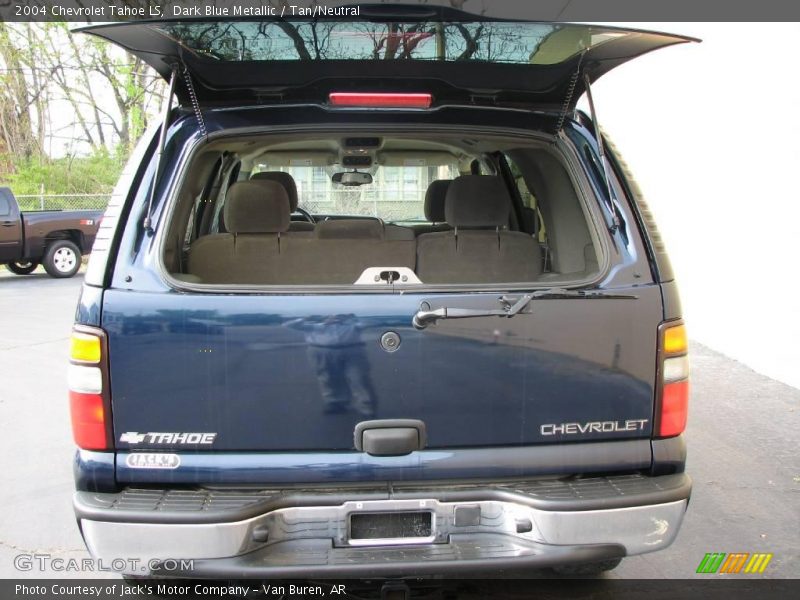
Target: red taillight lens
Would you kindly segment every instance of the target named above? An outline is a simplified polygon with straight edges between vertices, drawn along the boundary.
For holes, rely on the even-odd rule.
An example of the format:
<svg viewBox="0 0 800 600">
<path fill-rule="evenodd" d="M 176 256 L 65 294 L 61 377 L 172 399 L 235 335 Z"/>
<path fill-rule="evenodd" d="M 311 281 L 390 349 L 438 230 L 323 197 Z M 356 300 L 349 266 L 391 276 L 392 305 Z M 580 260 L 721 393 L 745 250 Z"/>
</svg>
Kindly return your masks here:
<svg viewBox="0 0 800 600">
<path fill-rule="evenodd" d="M 75 442 L 80 448 L 88 450 L 103 450 L 108 448 L 106 429 L 104 402 L 101 394 L 88 394 L 70 391 L 70 406 L 73 435 Z"/>
<path fill-rule="evenodd" d="M 334 92 L 329 94 L 329 101 L 332 106 L 343 107 L 399 108 L 430 108 L 432 101 L 431 93 L 384 93 L 344 92 Z"/>
<path fill-rule="evenodd" d="M 105 334 L 101 329 L 79 326 L 72 332 L 68 378 L 71 417 L 74 440 L 80 448 L 88 450 L 106 450 L 111 447 L 108 409 L 110 405 L 108 397 L 107 355 Z"/>
<path fill-rule="evenodd" d="M 657 400 L 657 413 L 656 418 L 657 428 L 655 434 L 659 437 L 672 437 L 681 434 L 685 429 L 687 421 L 689 389 L 689 376 L 688 345 L 685 327 L 680 320 L 661 324 L 659 331 L 659 396 Z"/>
<path fill-rule="evenodd" d="M 658 435 L 661 437 L 670 437 L 678 435 L 683 432 L 686 426 L 688 410 L 689 384 L 688 380 L 665 384 L 662 391 L 660 422 Z"/>
</svg>

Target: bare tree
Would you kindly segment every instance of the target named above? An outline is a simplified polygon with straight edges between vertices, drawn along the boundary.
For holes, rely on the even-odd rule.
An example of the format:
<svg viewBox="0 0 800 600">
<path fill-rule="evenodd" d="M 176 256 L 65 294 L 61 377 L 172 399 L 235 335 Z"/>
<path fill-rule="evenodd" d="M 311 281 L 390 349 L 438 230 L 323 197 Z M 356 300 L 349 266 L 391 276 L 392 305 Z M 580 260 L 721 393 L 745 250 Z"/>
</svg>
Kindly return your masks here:
<svg viewBox="0 0 800 600">
<path fill-rule="evenodd" d="M 77 130 L 78 134 L 73 141 L 85 143 L 91 150 L 121 148 L 129 150 L 141 134 L 160 103 L 164 86 L 159 76 L 140 60 L 98 39 L 71 35 L 66 23 L 28 23 L 0 24 L 0 146 L 0 153 L 23 158 L 44 153 L 46 137 L 56 135 L 52 121 L 57 121 L 60 130 Z M 51 111 L 61 111 L 58 119 L 51 118 Z M 71 109 L 66 117 L 62 108 L 64 103 Z"/>
<path fill-rule="evenodd" d="M 0 58 L 2 70 L 0 74 L 0 153 L 27 158 L 41 151 L 46 128 L 47 78 L 39 74 L 29 81 L 27 75 L 36 63 L 34 49 L 27 46 L 26 32 L 24 28 L 0 22 Z"/>
</svg>

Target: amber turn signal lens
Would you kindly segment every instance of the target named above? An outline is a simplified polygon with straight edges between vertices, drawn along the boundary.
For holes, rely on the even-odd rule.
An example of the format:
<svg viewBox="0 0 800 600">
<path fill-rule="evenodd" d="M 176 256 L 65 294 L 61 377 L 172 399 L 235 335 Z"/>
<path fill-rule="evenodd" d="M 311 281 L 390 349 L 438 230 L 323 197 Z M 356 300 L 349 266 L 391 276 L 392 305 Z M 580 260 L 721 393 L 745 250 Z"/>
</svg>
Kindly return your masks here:
<svg viewBox="0 0 800 600">
<path fill-rule="evenodd" d="M 664 352 L 669 355 L 686 353 L 688 349 L 688 344 L 685 326 L 682 324 L 664 329 L 663 346 Z"/>
<path fill-rule="evenodd" d="M 75 361 L 90 363 L 99 363 L 101 359 L 101 342 L 99 337 L 89 334 L 78 332 L 72 332 L 71 341 L 70 358 Z"/>
</svg>

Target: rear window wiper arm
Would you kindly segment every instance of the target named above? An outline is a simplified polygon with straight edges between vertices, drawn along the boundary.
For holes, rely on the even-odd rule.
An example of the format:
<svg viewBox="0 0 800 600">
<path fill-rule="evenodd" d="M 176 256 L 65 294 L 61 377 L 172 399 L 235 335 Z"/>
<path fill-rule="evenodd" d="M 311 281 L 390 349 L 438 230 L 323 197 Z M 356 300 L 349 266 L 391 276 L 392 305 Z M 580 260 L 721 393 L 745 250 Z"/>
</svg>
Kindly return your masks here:
<svg viewBox="0 0 800 600">
<path fill-rule="evenodd" d="M 440 307 L 433 310 L 427 302 L 423 302 L 411 321 L 415 329 L 424 329 L 442 319 L 452 319 L 494 316 L 505 318 L 510 318 L 520 313 L 534 299 L 583 298 L 635 298 L 635 296 L 617 294 L 596 290 L 570 290 L 563 288 L 551 288 L 522 295 L 518 298 L 501 296 L 498 300 L 502 307 L 495 309 L 482 309 L 455 307 Z"/>
</svg>

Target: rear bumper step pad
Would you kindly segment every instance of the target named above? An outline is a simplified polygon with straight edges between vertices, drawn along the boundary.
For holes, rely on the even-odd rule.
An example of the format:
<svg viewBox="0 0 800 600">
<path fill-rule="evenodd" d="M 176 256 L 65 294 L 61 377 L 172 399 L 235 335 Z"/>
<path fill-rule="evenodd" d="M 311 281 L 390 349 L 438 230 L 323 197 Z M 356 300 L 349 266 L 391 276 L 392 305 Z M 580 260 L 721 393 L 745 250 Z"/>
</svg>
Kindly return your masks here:
<svg viewBox="0 0 800 600">
<path fill-rule="evenodd" d="M 170 523 L 218 523 L 244 520 L 272 511 L 291 507 L 336 505 L 353 500 L 399 500 L 421 498 L 434 498 L 442 502 L 508 501 L 543 510 L 574 511 L 597 510 L 664 503 L 688 499 L 691 491 L 691 479 L 684 473 L 654 477 L 638 474 L 576 478 L 519 480 L 499 482 L 451 483 L 433 482 L 399 483 L 336 487 L 292 487 L 281 489 L 160 489 L 129 487 L 115 493 L 75 492 L 74 504 L 77 517 L 114 522 Z"/>
</svg>

